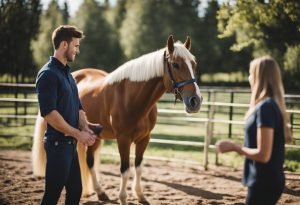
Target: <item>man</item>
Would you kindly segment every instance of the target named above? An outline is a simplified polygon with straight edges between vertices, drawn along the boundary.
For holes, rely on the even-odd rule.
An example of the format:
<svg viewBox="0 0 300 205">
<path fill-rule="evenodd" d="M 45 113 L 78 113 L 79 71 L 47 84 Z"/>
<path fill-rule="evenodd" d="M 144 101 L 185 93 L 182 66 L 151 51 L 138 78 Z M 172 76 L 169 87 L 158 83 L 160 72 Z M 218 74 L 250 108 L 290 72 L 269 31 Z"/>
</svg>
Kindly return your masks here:
<svg viewBox="0 0 300 205">
<path fill-rule="evenodd" d="M 95 142 L 96 137 L 91 129 L 89 129 L 87 121 L 79 99 L 77 86 L 70 72 L 70 67 L 66 64 L 75 60 L 75 57 L 79 52 L 80 41 L 85 35 L 74 26 L 64 25 L 55 29 L 52 35 L 52 40 L 54 48 L 54 54 L 38 73 L 36 81 L 36 88 L 40 109 L 41 116 L 47 121 L 47 129 L 45 133 L 44 143 L 47 159 L 45 181 L 45 192 L 41 204 L 44 205 L 52 205 L 57 204 L 63 188 L 65 187 L 66 191 L 65 205 L 74 205 L 79 204 L 82 191 L 82 187 L 79 163 L 76 147 L 77 142 L 90 146 Z"/>
</svg>

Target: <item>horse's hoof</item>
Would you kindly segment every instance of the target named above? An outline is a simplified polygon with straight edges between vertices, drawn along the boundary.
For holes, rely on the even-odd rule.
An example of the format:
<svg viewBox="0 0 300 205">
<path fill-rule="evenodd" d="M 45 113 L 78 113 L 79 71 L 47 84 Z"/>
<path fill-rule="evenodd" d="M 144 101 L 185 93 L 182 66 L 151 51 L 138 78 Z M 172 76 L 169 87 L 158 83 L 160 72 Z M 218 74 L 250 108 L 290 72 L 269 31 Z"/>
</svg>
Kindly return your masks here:
<svg viewBox="0 0 300 205">
<path fill-rule="evenodd" d="M 100 194 L 98 194 L 98 199 L 101 201 L 109 201 L 110 200 L 108 196 L 107 196 L 105 192 L 104 192 Z"/>
</svg>

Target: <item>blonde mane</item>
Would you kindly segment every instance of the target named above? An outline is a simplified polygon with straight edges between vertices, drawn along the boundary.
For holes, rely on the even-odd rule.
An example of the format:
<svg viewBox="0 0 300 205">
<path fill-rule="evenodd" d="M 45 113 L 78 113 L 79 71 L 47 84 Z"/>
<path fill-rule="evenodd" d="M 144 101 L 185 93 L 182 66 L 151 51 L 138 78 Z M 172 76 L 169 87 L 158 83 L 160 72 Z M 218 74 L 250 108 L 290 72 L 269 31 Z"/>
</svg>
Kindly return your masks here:
<svg viewBox="0 0 300 205">
<path fill-rule="evenodd" d="M 157 77 L 162 77 L 164 74 L 164 54 L 165 48 L 164 48 L 157 51 L 147 54 L 135 59 L 129 61 L 119 67 L 107 76 L 106 82 L 109 84 L 114 84 L 112 83 L 120 82 L 125 79 L 129 79 L 131 81 L 138 82 L 147 81 L 150 79 Z M 174 57 L 179 56 L 183 58 L 191 61 L 195 61 L 195 58 L 183 44 L 177 41 L 174 45 L 174 51 L 173 53 Z"/>
</svg>

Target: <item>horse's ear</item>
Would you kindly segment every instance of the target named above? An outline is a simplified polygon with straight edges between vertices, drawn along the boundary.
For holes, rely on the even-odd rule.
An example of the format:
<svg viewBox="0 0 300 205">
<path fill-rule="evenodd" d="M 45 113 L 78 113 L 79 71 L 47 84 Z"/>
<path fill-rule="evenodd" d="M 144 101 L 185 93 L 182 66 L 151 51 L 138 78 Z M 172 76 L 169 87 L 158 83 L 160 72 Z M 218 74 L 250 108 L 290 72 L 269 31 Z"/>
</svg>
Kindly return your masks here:
<svg viewBox="0 0 300 205">
<path fill-rule="evenodd" d="M 186 47 L 189 51 L 191 47 L 191 40 L 189 36 L 187 36 L 187 38 L 184 44 L 185 48 Z"/>
<path fill-rule="evenodd" d="M 172 54 L 174 50 L 174 42 L 173 35 L 170 35 L 168 38 L 167 45 L 169 54 Z"/>
</svg>

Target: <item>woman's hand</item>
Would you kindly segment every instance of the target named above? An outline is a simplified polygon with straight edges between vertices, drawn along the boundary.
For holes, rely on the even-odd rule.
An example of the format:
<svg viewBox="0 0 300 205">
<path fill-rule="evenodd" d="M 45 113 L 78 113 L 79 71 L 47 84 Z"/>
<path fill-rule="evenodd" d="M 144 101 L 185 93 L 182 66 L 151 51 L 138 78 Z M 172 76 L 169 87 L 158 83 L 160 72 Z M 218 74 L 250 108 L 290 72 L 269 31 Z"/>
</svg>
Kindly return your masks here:
<svg viewBox="0 0 300 205">
<path fill-rule="evenodd" d="M 221 140 L 217 141 L 215 145 L 218 152 L 223 153 L 234 151 L 239 153 L 240 155 L 241 151 L 241 146 L 231 141 L 225 140 Z"/>
</svg>

